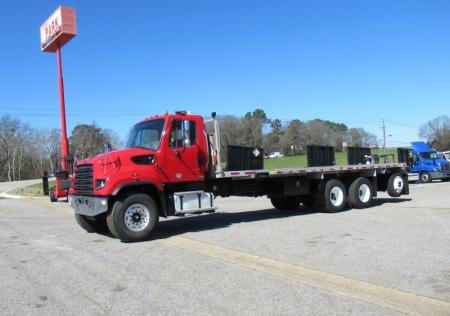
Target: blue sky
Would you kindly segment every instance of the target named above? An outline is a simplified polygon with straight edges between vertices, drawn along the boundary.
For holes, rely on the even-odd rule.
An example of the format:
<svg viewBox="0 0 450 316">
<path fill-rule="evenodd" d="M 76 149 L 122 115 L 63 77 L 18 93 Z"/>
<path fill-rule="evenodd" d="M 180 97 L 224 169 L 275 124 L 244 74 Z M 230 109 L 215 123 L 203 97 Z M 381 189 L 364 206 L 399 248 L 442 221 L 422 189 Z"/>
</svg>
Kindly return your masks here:
<svg viewBox="0 0 450 316">
<path fill-rule="evenodd" d="M 449 115 L 450 95 L 450 1 L 205 1 L 166 1 L 68 1 L 63 3 L 77 8 L 78 36 L 63 48 L 63 66 L 69 131 L 78 123 L 97 122 L 101 127 L 113 129 L 123 138 L 134 123 L 146 116 L 183 109 L 205 115 L 213 111 L 223 114 L 241 115 L 258 107 L 264 109 L 270 117 L 283 120 L 320 118 L 342 122 L 352 127 L 363 127 L 381 137 L 380 122 L 385 118 L 390 145 L 395 146 L 416 139 L 419 125 L 439 115 Z M 59 127 L 56 55 L 41 52 L 39 46 L 39 27 L 58 5 L 60 1 L 2 1 L 0 15 L 2 42 L 0 53 L 0 116 L 9 113 L 36 127 Z"/>
</svg>

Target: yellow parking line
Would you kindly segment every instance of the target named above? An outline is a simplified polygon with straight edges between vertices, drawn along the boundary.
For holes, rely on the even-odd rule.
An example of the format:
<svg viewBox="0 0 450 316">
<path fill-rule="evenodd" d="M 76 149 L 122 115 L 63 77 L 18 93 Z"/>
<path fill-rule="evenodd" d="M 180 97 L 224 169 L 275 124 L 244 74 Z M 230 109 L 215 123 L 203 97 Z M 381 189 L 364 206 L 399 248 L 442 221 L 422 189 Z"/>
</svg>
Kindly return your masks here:
<svg viewBox="0 0 450 316">
<path fill-rule="evenodd" d="M 243 252 L 222 247 L 208 243 L 184 237 L 170 237 L 164 241 L 170 245 L 235 264 L 239 266 L 248 268 L 263 272 L 292 281 L 335 293 L 347 297 L 355 299 L 405 313 L 417 315 L 450 315 L 450 302 L 443 301 L 419 295 L 385 287 L 345 277 L 312 269 L 281 261 L 250 254 Z"/>
</svg>

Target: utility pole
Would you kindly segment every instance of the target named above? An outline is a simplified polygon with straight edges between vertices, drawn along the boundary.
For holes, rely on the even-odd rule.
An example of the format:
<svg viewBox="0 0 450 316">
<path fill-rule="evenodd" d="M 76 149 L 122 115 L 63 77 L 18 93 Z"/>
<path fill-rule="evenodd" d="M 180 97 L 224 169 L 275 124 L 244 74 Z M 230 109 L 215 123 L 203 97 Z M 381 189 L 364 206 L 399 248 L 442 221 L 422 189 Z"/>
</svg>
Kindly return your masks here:
<svg viewBox="0 0 450 316">
<path fill-rule="evenodd" d="M 387 148 L 386 147 L 386 130 L 385 121 L 386 120 L 382 119 L 382 123 L 381 127 L 383 135 L 383 149 Z"/>
</svg>

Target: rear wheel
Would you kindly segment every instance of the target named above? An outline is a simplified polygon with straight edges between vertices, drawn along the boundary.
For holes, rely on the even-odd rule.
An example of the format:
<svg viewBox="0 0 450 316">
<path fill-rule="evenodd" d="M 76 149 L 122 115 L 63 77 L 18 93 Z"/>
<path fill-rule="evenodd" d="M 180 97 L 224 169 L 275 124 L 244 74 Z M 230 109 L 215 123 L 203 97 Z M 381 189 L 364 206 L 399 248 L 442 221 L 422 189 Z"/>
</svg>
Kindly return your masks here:
<svg viewBox="0 0 450 316">
<path fill-rule="evenodd" d="M 281 210 L 294 210 L 298 209 L 300 203 L 299 202 L 295 197 L 274 197 L 270 198 L 272 204 L 276 209 Z"/>
<path fill-rule="evenodd" d="M 110 212 L 107 216 L 107 224 L 110 231 L 113 235 L 125 242 L 130 242 L 141 241 L 147 239 L 159 220 L 159 212 L 157 204 L 152 197 L 145 194 L 132 194 L 115 202 Z"/>
<path fill-rule="evenodd" d="M 369 207 L 371 203 L 373 198 L 373 187 L 370 181 L 367 178 L 361 177 L 353 181 L 349 188 L 348 197 L 348 202 L 351 207 L 358 209 Z"/>
<path fill-rule="evenodd" d="M 395 173 L 390 176 L 390 177 L 388 181 L 387 192 L 391 197 L 398 197 L 402 195 L 405 185 L 404 179 L 402 175 L 399 173 Z"/>
<path fill-rule="evenodd" d="M 423 183 L 430 183 L 432 180 L 430 173 L 426 172 L 422 172 L 421 174 L 420 172 L 420 181 Z"/>
<path fill-rule="evenodd" d="M 81 227 L 85 230 L 90 233 L 99 232 L 104 232 L 106 229 L 106 223 L 103 218 L 103 220 L 99 218 L 100 219 L 91 219 L 83 215 L 75 213 L 75 216 L 76 220 L 80 227 Z"/>
<path fill-rule="evenodd" d="M 347 193 L 344 185 L 341 181 L 336 179 L 333 179 L 326 182 L 324 195 L 325 201 L 325 211 L 330 212 L 338 212 L 343 210 L 346 204 L 347 197 Z"/>
</svg>

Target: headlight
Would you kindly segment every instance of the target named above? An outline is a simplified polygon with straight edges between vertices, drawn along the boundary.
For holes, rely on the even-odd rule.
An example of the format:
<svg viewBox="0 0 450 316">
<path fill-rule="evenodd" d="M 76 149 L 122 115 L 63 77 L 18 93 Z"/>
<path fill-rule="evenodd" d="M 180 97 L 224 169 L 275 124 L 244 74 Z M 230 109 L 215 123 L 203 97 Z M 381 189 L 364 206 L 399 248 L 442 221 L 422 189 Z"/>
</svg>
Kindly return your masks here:
<svg viewBox="0 0 450 316">
<path fill-rule="evenodd" d="M 95 184 L 96 191 L 97 190 L 102 189 L 106 184 L 106 179 L 96 179 Z"/>
</svg>

